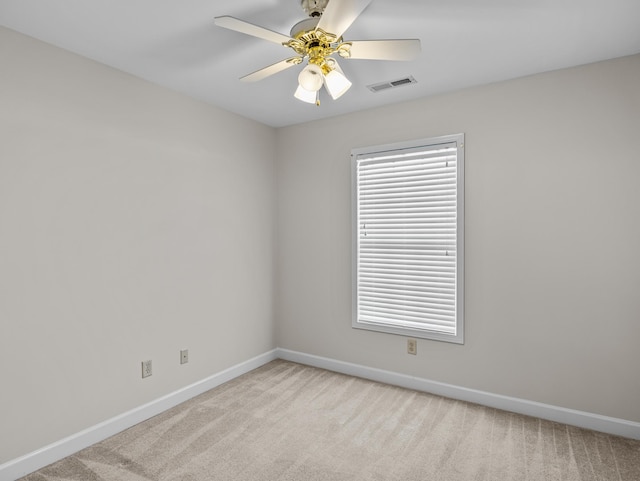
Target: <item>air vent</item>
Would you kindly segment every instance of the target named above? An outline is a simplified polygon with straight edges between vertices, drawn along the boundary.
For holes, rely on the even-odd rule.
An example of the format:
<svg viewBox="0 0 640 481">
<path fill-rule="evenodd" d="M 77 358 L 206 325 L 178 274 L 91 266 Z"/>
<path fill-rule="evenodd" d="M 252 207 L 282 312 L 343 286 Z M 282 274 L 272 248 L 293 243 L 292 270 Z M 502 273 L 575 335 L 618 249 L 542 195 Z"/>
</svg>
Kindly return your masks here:
<svg viewBox="0 0 640 481">
<path fill-rule="evenodd" d="M 391 81 L 385 82 L 380 83 L 367 86 L 368 89 L 375 93 L 378 92 L 405 85 L 412 84 L 418 82 L 411 76 Z"/>
</svg>

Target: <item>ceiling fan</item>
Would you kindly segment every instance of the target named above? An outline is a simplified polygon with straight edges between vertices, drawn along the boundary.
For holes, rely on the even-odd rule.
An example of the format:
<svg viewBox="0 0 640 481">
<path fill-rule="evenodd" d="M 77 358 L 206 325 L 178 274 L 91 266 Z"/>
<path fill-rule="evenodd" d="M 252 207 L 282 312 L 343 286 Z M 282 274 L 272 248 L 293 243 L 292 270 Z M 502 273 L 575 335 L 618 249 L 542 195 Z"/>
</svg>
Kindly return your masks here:
<svg viewBox="0 0 640 481">
<path fill-rule="evenodd" d="M 334 100 L 343 95 L 352 85 L 339 66 L 334 54 L 346 59 L 389 60 L 410 60 L 418 56 L 421 50 L 420 39 L 412 39 L 344 41 L 342 35 L 373 0 L 301 0 L 301 6 L 310 17 L 295 24 L 292 28 L 289 36 L 250 23 L 230 16 L 221 16 L 214 19 L 215 25 L 280 44 L 293 50 L 295 55 L 240 78 L 240 80 L 249 82 L 258 81 L 299 64 L 307 60 L 307 64 L 300 73 L 298 79 L 299 84 L 294 96 L 304 102 L 319 105 L 319 92 L 323 86 Z"/>
</svg>

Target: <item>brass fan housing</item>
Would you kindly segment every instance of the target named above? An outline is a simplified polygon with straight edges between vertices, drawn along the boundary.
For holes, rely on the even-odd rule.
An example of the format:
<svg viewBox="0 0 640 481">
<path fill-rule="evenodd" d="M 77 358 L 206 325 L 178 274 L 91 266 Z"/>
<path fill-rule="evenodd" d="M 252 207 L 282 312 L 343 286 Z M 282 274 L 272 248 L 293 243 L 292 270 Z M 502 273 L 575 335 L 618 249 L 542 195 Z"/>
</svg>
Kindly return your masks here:
<svg viewBox="0 0 640 481">
<path fill-rule="evenodd" d="M 325 67 L 326 59 L 333 54 L 337 52 L 341 57 L 348 57 L 350 44 L 343 42 L 343 38 L 317 28 L 317 25 L 319 21 L 319 17 L 312 17 L 295 24 L 291 31 L 291 40 L 282 44 L 293 49 L 296 53 L 302 57 L 308 57 L 311 64 L 315 64 L 321 67 Z"/>
</svg>

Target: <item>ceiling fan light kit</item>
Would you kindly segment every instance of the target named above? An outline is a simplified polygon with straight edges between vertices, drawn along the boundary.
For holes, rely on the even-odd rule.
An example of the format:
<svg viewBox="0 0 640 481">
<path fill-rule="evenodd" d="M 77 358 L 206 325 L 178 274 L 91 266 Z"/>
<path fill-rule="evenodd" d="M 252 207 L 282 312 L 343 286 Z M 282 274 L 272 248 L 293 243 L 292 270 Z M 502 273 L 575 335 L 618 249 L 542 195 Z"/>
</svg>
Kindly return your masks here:
<svg viewBox="0 0 640 481">
<path fill-rule="evenodd" d="M 240 78 L 245 81 L 257 81 L 301 63 L 306 59 L 307 64 L 298 76 L 298 87 L 293 96 L 304 102 L 320 105 L 319 91 L 323 86 L 334 100 L 342 96 L 352 85 L 332 55 L 336 54 L 345 59 L 389 60 L 411 60 L 420 53 L 420 39 L 358 41 L 343 42 L 342 35 L 369 4 L 373 0 L 301 0 L 301 6 L 310 17 L 294 25 L 288 37 L 268 29 L 229 16 L 215 17 L 216 25 L 283 45 L 293 50 L 298 56 L 286 59 Z"/>
<path fill-rule="evenodd" d="M 302 70 L 298 78 L 299 84 L 294 96 L 301 101 L 313 104 L 319 105 L 319 91 L 323 85 L 334 100 L 338 99 L 341 96 L 350 88 L 352 84 L 346 77 L 337 64 L 335 62 L 335 68 L 326 67 L 329 71 L 325 74 L 325 67 L 321 68 L 314 64 L 310 64 Z"/>
</svg>

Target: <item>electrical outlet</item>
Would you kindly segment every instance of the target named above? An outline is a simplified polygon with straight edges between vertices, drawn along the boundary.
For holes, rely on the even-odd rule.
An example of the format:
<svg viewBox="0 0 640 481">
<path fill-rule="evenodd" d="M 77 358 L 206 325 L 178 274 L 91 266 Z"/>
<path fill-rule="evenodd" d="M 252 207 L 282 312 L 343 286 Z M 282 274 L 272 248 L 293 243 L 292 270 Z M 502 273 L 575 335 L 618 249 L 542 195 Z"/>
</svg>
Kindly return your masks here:
<svg viewBox="0 0 640 481">
<path fill-rule="evenodd" d="M 142 378 L 144 378 L 148 377 L 152 375 L 152 362 L 153 361 L 149 360 L 147 361 L 143 361 L 142 364 Z"/>
<path fill-rule="evenodd" d="M 180 362 L 181 364 L 185 364 L 188 363 L 189 359 L 189 356 L 188 349 L 185 349 L 180 351 Z"/>
<path fill-rule="evenodd" d="M 407 353 L 409 354 L 416 355 L 417 353 L 417 340 L 415 339 L 407 339 Z"/>
</svg>

